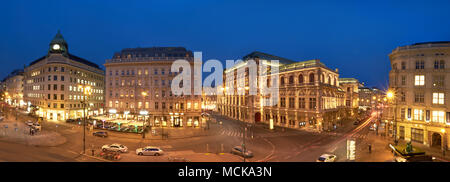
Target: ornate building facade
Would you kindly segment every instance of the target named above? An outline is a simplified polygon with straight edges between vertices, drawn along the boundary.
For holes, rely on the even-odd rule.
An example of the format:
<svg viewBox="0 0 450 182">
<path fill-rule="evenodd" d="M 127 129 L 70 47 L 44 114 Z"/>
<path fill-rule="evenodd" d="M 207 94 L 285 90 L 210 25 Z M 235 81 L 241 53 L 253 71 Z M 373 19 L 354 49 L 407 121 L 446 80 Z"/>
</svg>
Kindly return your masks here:
<svg viewBox="0 0 450 182">
<path fill-rule="evenodd" d="M 450 42 L 427 42 L 399 47 L 393 50 L 389 56 L 392 69 L 389 74 L 389 89 L 393 94 L 388 114 L 385 119 L 389 123 L 391 123 L 398 139 L 420 143 L 428 146 L 440 148 L 445 148 L 449 145 L 450 119 L 450 98 L 450 70 L 448 65 L 450 58 Z"/>
<path fill-rule="evenodd" d="M 114 54 L 113 58 L 106 60 L 105 66 L 106 68 L 106 105 L 109 116 L 115 118 L 142 120 L 149 121 L 149 125 L 160 127 L 201 127 L 203 123 L 201 119 L 201 95 L 185 95 L 177 96 L 173 94 L 171 89 L 172 79 L 181 72 L 171 72 L 171 67 L 173 62 L 179 59 L 183 59 L 189 62 L 193 71 L 194 64 L 192 52 L 182 47 L 154 47 L 150 48 L 128 48 Z M 191 87 L 193 92 L 193 82 L 191 82 Z"/>
<path fill-rule="evenodd" d="M 233 72 L 235 80 L 226 80 L 223 87 L 227 89 L 226 85 L 236 83 L 241 79 L 245 79 L 245 88 L 234 87 L 234 94 L 240 89 L 245 89 L 244 95 L 228 94 L 233 92 L 226 92 L 217 96 L 218 110 L 221 114 L 236 119 L 247 122 L 254 123 L 261 122 L 283 127 L 296 128 L 308 127 L 320 130 L 332 130 L 343 113 L 342 109 L 344 106 L 344 92 L 339 87 L 339 75 L 337 71 L 330 69 L 318 60 L 313 60 L 301 62 L 297 62 L 260 52 L 253 52 L 243 58 L 245 64 L 249 60 L 254 60 L 257 65 L 264 64 L 273 60 L 279 60 L 279 73 L 264 73 L 260 75 L 258 69 L 258 76 L 257 80 L 267 80 L 267 85 L 271 86 L 270 77 L 275 76 L 279 78 L 279 84 L 276 88 L 279 90 L 278 103 L 273 106 L 264 106 L 263 100 L 268 96 L 261 96 L 261 89 L 257 89 L 257 95 L 249 95 L 249 90 L 247 89 L 249 85 L 248 67 L 244 77 L 237 77 L 237 71 L 236 67 L 228 69 L 224 72 Z M 259 84 L 256 88 L 260 88 Z"/>
<path fill-rule="evenodd" d="M 96 64 L 73 55 L 69 53 L 67 44 L 59 31 L 50 43 L 48 54 L 30 63 L 24 70 L 24 99 L 30 112 L 51 121 L 63 121 L 67 119 L 83 118 L 86 112 L 88 116 L 103 114 L 104 100 L 104 71 Z M 83 108 L 83 102 L 87 104 Z"/>
</svg>

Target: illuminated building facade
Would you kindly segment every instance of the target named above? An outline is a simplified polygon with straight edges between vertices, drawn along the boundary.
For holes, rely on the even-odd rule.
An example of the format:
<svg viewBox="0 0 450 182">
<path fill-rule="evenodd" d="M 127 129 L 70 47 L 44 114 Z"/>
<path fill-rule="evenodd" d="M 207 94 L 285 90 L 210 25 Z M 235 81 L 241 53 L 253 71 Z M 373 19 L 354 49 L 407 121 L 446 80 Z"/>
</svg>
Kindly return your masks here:
<svg viewBox="0 0 450 182">
<path fill-rule="evenodd" d="M 30 63 L 24 70 L 24 99 L 27 105 L 27 109 L 38 116 L 50 121 L 63 121 L 67 119 L 72 119 L 84 117 L 83 106 L 82 102 L 86 100 L 87 105 L 86 112 L 88 116 L 103 115 L 104 99 L 104 71 L 96 64 L 73 55 L 69 53 L 67 44 L 62 35 L 58 32 L 50 44 L 48 54 Z M 87 96 L 83 90 L 90 92 Z"/>
<path fill-rule="evenodd" d="M 204 121 L 201 118 L 201 110 L 202 104 L 201 99 L 201 95 L 184 95 L 178 96 L 174 95 L 171 89 L 172 79 L 181 72 L 172 72 L 171 67 L 173 62 L 179 59 L 183 59 L 189 62 L 193 71 L 194 64 L 192 52 L 182 47 L 153 47 L 149 48 L 128 48 L 114 54 L 113 58 L 106 60 L 105 66 L 106 68 L 106 106 L 109 117 L 125 119 L 140 120 L 144 120 L 148 121 L 150 126 L 163 127 L 201 127 Z M 192 80 L 191 87 L 193 94 L 193 82 Z M 191 71 L 193 77 L 195 72 Z"/>
<path fill-rule="evenodd" d="M 393 127 L 397 132 L 396 136 L 399 139 L 423 144 L 431 147 L 442 148 L 447 148 L 449 143 L 450 121 L 450 70 L 448 65 L 450 58 L 450 42 L 425 42 L 399 47 L 393 50 L 389 56 L 392 68 L 389 74 L 389 89 L 392 94 L 390 107 L 386 122 L 392 123 Z"/>
<path fill-rule="evenodd" d="M 4 88 L 3 91 L 4 99 L 6 103 L 12 106 L 17 107 L 23 107 L 25 106 L 23 98 L 23 79 L 24 77 L 23 70 L 15 70 L 9 74 L 2 82 Z"/>
<path fill-rule="evenodd" d="M 332 130 L 343 114 L 341 109 L 345 107 L 344 102 L 344 97 L 345 93 L 339 87 L 339 75 L 337 70 L 330 69 L 318 60 L 313 60 L 298 62 L 260 52 L 254 52 L 242 58 L 245 65 L 251 59 L 255 61 L 257 65 L 264 64 L 273 60 L 279 60 L 279 73 L 264 73 L 260 75 L 258 70 L 258 76 L 257 80 L 267 80 L 267 85 L 271 86 L 270 77 L 275 76 L 279 78 L 279 88 L 278 103 L 273 106 L 264 106 L 263 101 L 264 97 L 260 94 L 261 89 L 257 89 L 257 95 L 249 95 L 249 90 L 245 90 L 245 94 L 239 95 L 226 92 L 222 95 L 217 96 L 218 111 L 223 115 L 246 122 L 255 123 L 261 122 L 278 126 L 293 128 L 298 128 L 307 127 L 319 130 Z M 229 89 L 225 86 L 227 85 L 239 82 L 244 78 L 245 88 L 234 87 L 234 93 L 237 93 L 238 89 L 244 89 L 249 86 L 249 69 L 246 68 L 244 77 L 238 77 L 236 66 L 225 71 L 226 73 L 233 72 L 234 76 L 234 80 L 226 80 L 222 88 Z M 257 82 L 257 87 L 260 88 L 260 82 Z"/>
</svg>

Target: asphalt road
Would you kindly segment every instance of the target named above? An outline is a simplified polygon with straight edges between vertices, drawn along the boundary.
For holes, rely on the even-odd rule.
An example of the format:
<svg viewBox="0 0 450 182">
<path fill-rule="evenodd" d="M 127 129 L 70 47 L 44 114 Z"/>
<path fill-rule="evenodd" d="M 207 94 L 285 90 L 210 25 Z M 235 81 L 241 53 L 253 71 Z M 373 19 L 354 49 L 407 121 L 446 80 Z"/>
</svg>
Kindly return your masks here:
<svg viewBox="0 0 450 182">
<path fill-rule="evenodd" d="M 364 122 L 358 126 L 353 125 L 353 122 L 346 123 L 339 131 L 318 133 L 291 129 L 284 130 L 277 128 L 273 131 L 269 130 L 265 125 L 258 125 L 250 126 L 245 123 L 227 118 L 222 116 L 213 115 L 221 124 L 212 122 L 208 136 L 203 136 L 180 139 L 156 140 L 142 139 L 141 135 L 129 133 L 126 134 L 113 132 L 108 132 L 110 136 L 106 138 L 92 136 L 92 132 L 86 130 L 86 153 L 90 155 L 90 151 L 93 147 L 98 153 L 102 145 L 106 144 L 119 143 L 128 147 L 131 154 L 138 148 L 146 146 L 159 146 L 164 150 L 169 152 L 184 151 L 190 151 L 196 153 L 229 153 L 232 147 L 244 144 L 244 126 L 248 128 L 245 132 L 245 145 L 247 149 L 253 152 L 254 156 L 246 161 L 267 161 L 279 162 L 290 161 L 313 162 L 322 154 L 335 148 L 334 145 L 339 143 L 350 134 L 354 134 L 356 127 L 363 128 Z M 83 161 L 96 160 L 88 157 L 78 157 L 83 148 L 83 136 L 82 127 L 72 124 L 48 122 L 42 124 L 43 130 L 50 130 L 58 132 L 67 139 L 67 143 L 54 147 L 35 147 L 11 143 L 0 143 L 0 160 L 7 161 Z M 29 120 L 24 117 L 18 117 L 22 121 Z M 363 131 L 362 129 L 357 132 Z"/>
</svg>

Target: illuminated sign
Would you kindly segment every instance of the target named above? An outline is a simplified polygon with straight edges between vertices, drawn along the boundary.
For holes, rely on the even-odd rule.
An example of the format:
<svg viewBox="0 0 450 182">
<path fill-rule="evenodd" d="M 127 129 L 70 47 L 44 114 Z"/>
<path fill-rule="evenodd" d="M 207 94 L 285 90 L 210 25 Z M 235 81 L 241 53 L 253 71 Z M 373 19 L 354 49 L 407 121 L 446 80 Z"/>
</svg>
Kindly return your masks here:
<svg viewBox="0 0 450 182">
<path fill-rule="evenodd" d="M 356 156 L 355 154 L 356 152 L 356 147 L 355 142 L 356 144 L 355 140 L 347 140 L 347 159 L 350 160 L 355 160 Z"/>
</svg>

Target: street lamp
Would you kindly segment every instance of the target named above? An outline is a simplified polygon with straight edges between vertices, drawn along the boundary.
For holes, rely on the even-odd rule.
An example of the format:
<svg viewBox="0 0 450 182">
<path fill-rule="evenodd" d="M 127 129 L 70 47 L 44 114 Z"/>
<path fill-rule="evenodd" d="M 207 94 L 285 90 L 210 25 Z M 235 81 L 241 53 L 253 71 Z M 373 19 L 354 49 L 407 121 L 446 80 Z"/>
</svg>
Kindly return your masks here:
<svg viewBox="0 0 450 182">
<path fill-rule="evenodd" d="M 85 147 L 86 137 L 85 133 L 86 129 L 86 112 L 87 96 L 90 96 L 92 94 L 92 90 L 90 86 L 86 86 L 86 82 L 83 83 L 85 84 L 77 86 L 80 89 L 82 89 L 83 95 L 83 100 L 81 102 L 83 106 L 83 113 L 84 117 L 83 128 L 83 149 L 82 154 L 85 154 Z"/>
<path fill-rule="evenodd" d="M 143 112 L 141 110 L 141 113 L 139 114 L 143 115 L 144 118 L 142 127 L 143 129 L 142 139 L 143 138 L 145 138 L 145 129 L 146 129 L 145 125 L 146 117 L 148 113 L 147 111 Z M 147 92 L 142 92 L 141 94 L 143 97 L 143 105 L 145 105 L 145 97 L 147 96 Z M 143 108 L 145 108 L 144 106 Z"/>
<path fill-rule="evenodd" d="M 397 111 L 397 101 L 396 97 L 395 90 L 389 90 L 386 95 L 388 99 L 392 101 L 393 100 L 395 105 L 394 110 L 394 114 L 393 121 L 394 119 L 393 125 L 394 123 L 393 129 L 393 133 L 395 145 L 397 145 L 398 141 L 397 143 L 397 123 L 396 119 Z"/>
</svg>

